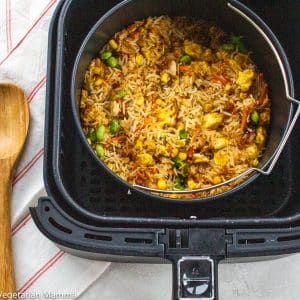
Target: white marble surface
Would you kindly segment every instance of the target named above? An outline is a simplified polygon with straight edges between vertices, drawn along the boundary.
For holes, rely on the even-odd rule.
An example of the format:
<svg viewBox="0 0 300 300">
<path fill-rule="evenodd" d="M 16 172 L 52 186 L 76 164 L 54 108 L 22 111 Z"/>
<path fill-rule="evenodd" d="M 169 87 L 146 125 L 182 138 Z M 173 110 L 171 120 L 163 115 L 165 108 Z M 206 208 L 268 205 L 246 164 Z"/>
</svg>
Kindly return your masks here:
<svg viewBox="0 0 300 300">
<path fill-rule="evenodd" d="M 254 300 L 258 299 L 269 300 L 300 300 L 300 254 L 296 254 L 274 260 L 246 263 L 219 264 L 219 288 L 220 300 L 231 300 L 235 299 L 248 300 Z M 104 273 L 79 299 L 86 300 L 171 300 L 171 265 L 153 265 L 112 263 Z"/>
</svg>

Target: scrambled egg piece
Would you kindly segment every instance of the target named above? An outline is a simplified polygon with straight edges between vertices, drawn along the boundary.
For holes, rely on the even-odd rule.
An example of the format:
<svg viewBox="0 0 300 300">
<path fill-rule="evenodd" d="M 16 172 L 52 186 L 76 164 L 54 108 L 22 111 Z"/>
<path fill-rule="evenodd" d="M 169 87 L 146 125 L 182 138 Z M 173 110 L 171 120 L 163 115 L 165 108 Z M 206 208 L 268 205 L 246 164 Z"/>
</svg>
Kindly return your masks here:
<svg viewBox="0 0 300 300">
<path fill-rule="evenodd" d="M 185 129 L 185 124 L 183 122 L 179 121 L 177 124 L 177 129 L 181 130 Z"/>
<path fill-rule="evenodd" d="M 253 145 L 248 146 L 246 149 L 247 154 L 252 158 L 256 158 L 258 155 L 258 146 L 257 148 L 256 144 L 251 144 Z"/>
<path fill-rule="evenodd" d="M 187 158 L 187 153 L 183 152 L 180 152 L 178 155 L 179 159 L 183 161 L 185 161 Z"/>
<path fill-rule="evenodd" d="M 135 144 L 135 148 L 138 150 L 141 150 L 143 148 L 143 144 L 142 140 L 138 139 Z"/>
<path fill-rule="evenodd" d="M 194 180 L 190 179 L 187 181 L 187 185 L 190 190 L 191 188 L 191 190 L 196 188 L 196 184 Z"/>
<path fill-rule="evenodd" d="M 167 150 L 165 146 L 163 145 L 158 145 L 157 148 L 158 153 L 162 155 L 165 155 L 167 152 Z M 175 157 L 177 155 L 176 153 Z"/>
<path fill-rule="evenodd" d="M 155 103 L 159 106 L 161 106 L 163 103 L 162 99 L 158 98 L 159 99 L 156 99 Z"/>
<path fill-rule="evenodd" d="M 259 146 L 263 146 L 265 142 L 266 136 L 266 132 L 265 128 L 264 128 L 260 126 L 257 129 L 256 142 Z"/>
<path fill-rule="evenodd" d="M 213 146 L 215 150 L 219 150 L 227 146 L 229 143 L 228 139 L 227 139 L 223 137 L 219 137 L 213 140 Z"/>
<path fill-rule="evenodd" d="M 170 81 L 170 75 L 167 73 L 165 72 L 161 74 L 161 81 L 166 84 Z"/>
<path fill-rule="evenodd" d="M 100 86 L 103 82 L 104 81 L 100 78 L 98 79 L 96 79 L 96 81 L 94 83 L 95 86 Z"/>
<path fill-rule="evenodd" d="M 101 75 L 101 69 L 98 67 L 94 67 L 91 69 L 91 73 L 94 75 Z"/>
<path fill-rule="evenodd" d="M 177 139 L 176 141 L 176 145 L 179 147 L 185 147 L 186 143 L 186 139 Z"/>
<path fill-rule="evenodd" d="M 156 148 L 156 146 L 154 142 L 150 140 L 146 140 L 144 144 L 149 151 L 157 149 Z"/>
<path fill-rule="evenodd" d="M 81 94 L 82 100 L 83 100 L 87 99 L 88 95 L 88 91 L 84 89 L 82 89 Z"/>
<path fill-rule="evenodd" d="M 157 112 L 157 118 L 162 122 L 159 122 L 159 126 L 162 127 L 165 125 L 167 125 L 172 126 L 174 122 L 174 118 L 170 115 L 170 112 L 167 112 L 167 111 L 163 109 L 159 109 Z"/>
<path fill-rule="evenodd" d="M 144 97 L 143 96 L 139 96 L 139 97 L 135 99 L 136 104 L 140 106 L 144 106 Z"/>
<path fill-rule="evenodd" d="M 202 49 L 200 45 L 191 41 L 187 40 L 185 40 L 184 43 L 184 49 L 185 53 L 195 58 L 199 59 L 202 52 Z"/>
<path fill-rule="evenodd" d="M 259 163 L 258 159 L 254 159 L 252 163 L 252 166 L 256 167 Z"/>
<path fill-rule="evenodd" d="M 231 84 L 227 83 L 225 86 L 225 91 L 228 92 L 231 90 Z"/>
<path fill-rule="evenodd" d="M 220 165 L 218 166 L 223 166 L 227 165 L 229 161 L 229 157 L 228 156 L 224 151 L 221 150 L 217 151 L 214 155 L 214 160 L 215 164 Z"/>
<path fill-rule="evenodd" d="M 176 157 L 178 155 L 179 151 L 177 148 L 173 148 L 171 151 L 171 155 L 172 157 Z"/>
<path fill-rule="evenodd" d="M 211 103 L 206 103 L 201 107 L 203 107 L 203 111 L 207 113 L 211 111 L 214 107 Z"/>
<path fill-rule="evenodd" d="M 205 129 L 214 129 L 218 128 L 221 123 L 223 122 L 223 118 L 224 118 L 222 114 L 217 112 L 211 112 L 213 113 L 208 113 L 204 115 L 203 119 L 202 124 Z"/>
<path fill-rule="evenodd" d="M 245 71 L 239 72 L 237 81 L 236 82 L 240 87 L 243 92 L 244 90 L 244 92 L 248 91 L 252 84 L 254 77 L 254 71 L 250 69 L 246 69 Z"/>
<path fill-rule="evenodd" d="M 148 166 L 153 164 L 154 162 L 152 155 L 151 155 L 147 153 L 142 153 L 144 154 L 139 154 L 137 157 L 138 161 L 141 165 Z"/>
<path fill-rule="evenodd" d="M 160 179 L 157 183 L 158 190 L 159 189 L 163 189 L 161 190 L 166 189 L 167 185 L 166 181 L 162 179 Z"/>
<path fill-rule="evenodd" d="M 203 61 L 197 61 L 199 62 L 194 62 L 192 66 L 192 68 L 195 72 L 196 74 L 200 74 L 202 76 L 206 75 L 210 70 L 210 67 L 207 62 Z"/>
<path fill-rule="evenodd" d="M 211 181 L 214 185 L 218 184 L 222 182 L 222 178 L 219 176 L 215 175 L 215 177 L 214 175 Z"/>
<path fill-rule="evenodd" d="M 203 154 L 198 153 L 194 153 L 196 154 L 193 154 L 193 162 L 196 163 L 202 163 L 209 162 L 209 158 Z"/>
<path fill-rule="evenodd" d="M 142 65 L 144 60 L 144 59 L 143 55 L 139 54 L 137 54 L 135 58 L 136 64 L 138 65 Z"/>
</svg>

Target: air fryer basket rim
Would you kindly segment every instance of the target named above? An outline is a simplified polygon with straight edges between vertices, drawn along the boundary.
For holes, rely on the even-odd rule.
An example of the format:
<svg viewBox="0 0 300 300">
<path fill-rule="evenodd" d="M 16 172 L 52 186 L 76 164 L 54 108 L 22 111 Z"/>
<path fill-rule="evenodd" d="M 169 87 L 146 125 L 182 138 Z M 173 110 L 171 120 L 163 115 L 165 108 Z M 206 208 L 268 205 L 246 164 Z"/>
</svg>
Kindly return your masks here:
<svg viewBox="0 0 300 300">
<path fill-rule="evenodd" d="M 78 67 L 81 57 L 84 52 L 86 45 L 95 32 L 107 18 L 117 10 L 122 8 L 122 6 L 135 0 L 125 0 L 115 6 L 99 19 L 86 36 L 77 55 L 72 75 L 71 93 L 72 103 L 72 110 L 79 135 L 83 143 L 93 157 L 101 167 L 104 170 L 119 183 L 128 188 L 128 193 L 132 190 L 140 194 L 149 196 L 149 192 L 144 191 L 130 184 L 116 176 L 96 155 L 88 143 L 82 129 L 77 107 L 76 103 L 77 103 L 75 95 L 75 81 L 77 74 Z M 289 64 L 285 53 L 277 38 L 268 26 L 250 9 L 236 0 L 228 0 L 228 6 L 239 7 L 245 12 L 248 18 L 262 30 L 270 40 L 273 51 L 275 50 L 277 55 L 277 59 L 281 67 L 282 75 L 285 80 L 285 87 L 289 94 L 293 96 L 294 94 L 294 90 L 293 81 Z M 258 172 L 254 172 L 251 176 L 238 185 L 231 189 L 216 195 L 201 198 L 181 199 L 173 199 L 166 197 L 154 195 L 150 195 L 155 199 L 171 203 L 184 203 L 191 202 L 195 203 L 197 202 L 201 203 L 222 198 L 231 194 L 241 189 L 250 183 L 260 175 Z M 283 147 L 282 143 L 289 126 L 293 113 L 293 103 L 290 104 L 289 114 L 285 129 L 281 139 L 275 151 L 262 168 L 263 171 L 270 163 L 280 147 Z M 258 29 L 254 26 L 256 31 Z"/>
</svg>

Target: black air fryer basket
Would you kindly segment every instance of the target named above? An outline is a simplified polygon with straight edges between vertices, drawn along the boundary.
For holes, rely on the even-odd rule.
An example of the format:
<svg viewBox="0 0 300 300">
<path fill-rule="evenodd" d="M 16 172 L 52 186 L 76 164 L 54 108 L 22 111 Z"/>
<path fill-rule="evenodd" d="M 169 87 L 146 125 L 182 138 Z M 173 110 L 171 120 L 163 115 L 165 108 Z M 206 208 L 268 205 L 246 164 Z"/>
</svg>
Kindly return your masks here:
<svg viewBox="0 0 300 300">
<path fill-rule="evenodd" d="M 262 176 L 242 190 L 229 196 L 205 203 L 172 203 L 152 201 L 146 196 L 127 189 L 101 170 L 83 144 L 76 130 L 70 106 L 71 82 L 72 71 L 77 53 L 85 36 L 101 16 L 120 1 L 114 0 L 66 0 L 59 3 L 53 18 L 49 37 L 44 169 L 44 179 L 48 196 L 40 199 L 38 206 L 30 210 L 37 227 L 51 240 L 64 250 L 72 254 L 92 259 L 98 259 L 111 261 L 173 263 L 173 299 L 218 299 L 217 280 L 218 263 L 229 258 L 255 257 L 300 252 L 300 186 L 297 181 L 300 176 L 300 127 L 298 123 L 278 163 L 270 176 Z M 298 17 L 300 13 L 300 5 L 291 1 L 250 1 L 242 1 L 264 18 L 286 48 L 295 77 L 299 82 L 300 76 L 300 37 L 300 29 Z"/>
</svg>

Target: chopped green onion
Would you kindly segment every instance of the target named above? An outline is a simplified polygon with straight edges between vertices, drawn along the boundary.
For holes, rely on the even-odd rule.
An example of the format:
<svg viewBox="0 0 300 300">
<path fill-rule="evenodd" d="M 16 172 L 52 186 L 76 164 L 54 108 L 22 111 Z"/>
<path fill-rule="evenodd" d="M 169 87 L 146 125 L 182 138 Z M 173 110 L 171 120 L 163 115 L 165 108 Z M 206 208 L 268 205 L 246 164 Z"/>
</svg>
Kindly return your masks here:
<svg viewBox="0 0 300 300">
<path fill-rule="evenodd" d="M 177 175 L 174 180 L 174 186 L 176 189 L 183 190 L 185 189 L 184 177 L 180 175 Z"/>
<path fill-rule="evenodd" d="M 88 133 L 88 136 L 87 137 L 92 141 L 90 142 L 94 142 L 98 139 L 97 138 L 96 132 L 94 128 L 91 128 Z"/>
<path fill-rule="evenodd" d="M 181 63 L 186 64 L 190 64 L 192 61 L 192 57 L 190 55 L 184 54 L 185 55 L 181 56 L 180 61 Z"/>
<path fill-rule="evenodd" d="M 164 132 L 162 132 L 160 136 L 160 140 L 161 139 L 165 140 L 168 136 L 168 133 Z"/>
<path fill-rule="evenodd" d="M 96 153 L 99 158 L 102 158 L 105 154 L 105 150 L 103 146 L 104 145 L 98 144 L 97 144 L 95 148 Z"/>
<path fill-rule="evenodd" d="M 117 67 L 118 63 L 117 57 L 116 59 L 114 56 L 110 56 L 106 61 L 109 66 L 113 68 L 116 67 Z"/>
<path fill-rule="evenodd" d="M 255 110 L 251 112 L 250 117 L 251 121 L 256 124 L 259 122 L 260 118 L 260 117 L 259 113 Z"/>
<path fill-rule="evenodd" d="M 179 135 L 181 139 L 187 139 L 188 135 L 188 132 L 185 130 L 183 129 L 179 131 Z"/>
<path fill-rule="evenodd" d="M 118 92 L 113 98 L 115 101 L 115 99 L 119 99 L 124 97 L 128 95 L 128 92 L 126 90 L 122 90 Z"/>
<path fill-rule="evenodd" d="M 102 125 L 100 126 L 96 129 L 96 136 L 98 140 L 98 141 L 102 141 L 104 139 L 105 131 L 105 127 Z"/>
<path fill-rule="evenodd" d="M 110 123 L 110 127 L 109 125 L 111 133 L 115 134 L 116 133 L 120 130 L 120 125 L 118 120 L 117 119 L 113 119 Z"/>
<path fill-rule="evenodd" d="M 182 166 L 182 162 L 180 158 L 179 157 L 175 157 L 171 159 L 173 161 L 174 165 L 175 168 L 178 169 Z"/>
<path fill-rule="evenodd" d="M 243 37 L 242 36 L 238 36 L 232 35 L 230 38 L 230 42 L 237 48 L 239 52 L 243 53 L 247 53 L 247 50 L 245 46 L 243 40 L 242 42 Z"/>
<path fill-rule="evenodd" d="M 226 51 L 227 52 L 233 51 L 235 48 L 236 47 L 232 44 L 230 43 L 226 43 L 221 46 L 222 50 Z"/>
<path fill-rule="evenodd" d="M 112 52 L 109 51 L 105 51 L 107 52 L 103 52 L 101 55 L 101 59 L 103 60 L 106 60 L 112 56 Z"/>
<path fill-rule="evenodd" d="M 183 176 L 184 174 L 186 176 L 188 174 L 189 164 L 186 163 L 182 169 Z"/>
</svg>

